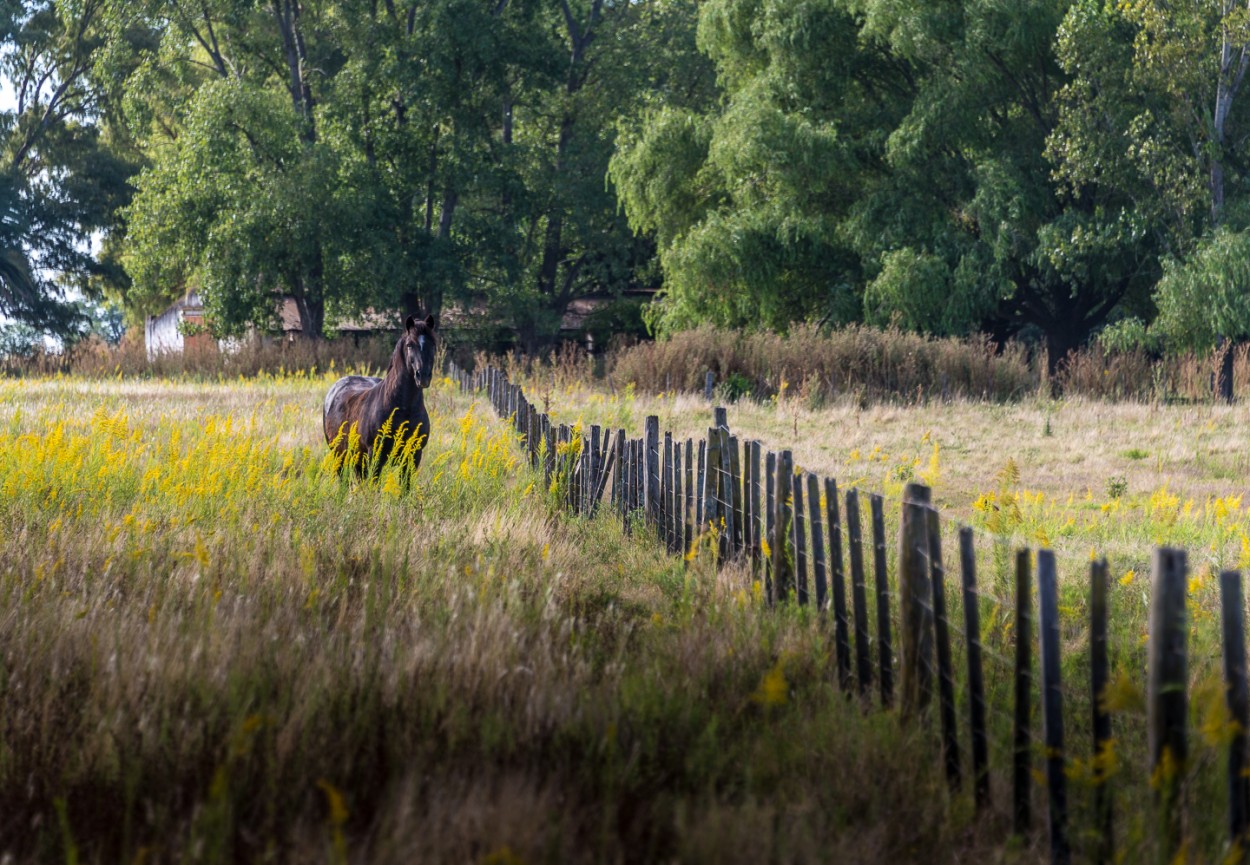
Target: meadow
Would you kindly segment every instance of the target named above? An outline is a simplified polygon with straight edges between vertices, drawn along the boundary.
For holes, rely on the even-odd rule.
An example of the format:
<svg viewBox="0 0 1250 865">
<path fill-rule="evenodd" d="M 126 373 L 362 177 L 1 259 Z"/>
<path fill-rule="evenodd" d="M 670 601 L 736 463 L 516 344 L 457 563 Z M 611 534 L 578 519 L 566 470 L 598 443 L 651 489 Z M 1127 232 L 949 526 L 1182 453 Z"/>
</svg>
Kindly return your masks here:
<svg viewBox="0 0 1250 865">
<path fill-rule="evenodd" d="M 432 433 L 416 484 L 406 484 L 395 465 L 370 484 L 343 478 L 320 437 L 320 401 L 336 372 L 212 380 L 33 378 L 0 381 L 0 857 L 12 862 L 321 861 L 577 862 L 1040 861 L 1041 841 L 1008 838 L 1003 721 L 1010 704 L 998 699 L 991 813 L 974 817 L 968 795 L 947 792 L 931 730 L 866 707 L 838 691 L 829 622 L 809 608 L 769 609 L 744 565 L 717 567 L 708 554 L 669 558 L 640 531 L 624 535 L 615 516 L 579 520 L 562 512 L 523 459 L 508 426 L 444 379 L 431 392 Z M 734 432 L 795 449 L 796 463 L 887 495 L 889 527 L 905 480 L 929 481 L 946 516 L 978 526 L 987 553 L 1048 541 L 1061 551 L 1068 682 L 1079 682 L 1085 566 L 1093 549 L 1109 557 L 1115 577 L 1116 720 L 1123 771 L 1121 849 L 1147 850 L 1150 790 L 1142 775 L 1139 679 L 1149 545 L 1162 540 L 1190 547 L 1196 725 L 1205 731 L 1187 793 L 1194 862 L 1219 858 L 1219 748 L 1223 740 L 1210 567 L 1245 556 L 1245 407 L 1125 405 L 1051 402 L 809 406 L 785 397 L 729 407 Z M 564 419 L 636 428 L 649 413 L 680 435 L 705 433 L 711 415 L 706 401 L 536 377 L 526 389 Z M 994 599 L 1010 593 L 987 563 L 987 647 L 1006 647 L 1011 627 Z M 1078 813 L 1094 758 L 1074 744 L 1071 765 Z M 991 670 L 990 691 L 1001 698 L 1004 680 Z"/>
<path fill-rule="evenodd" d="M 925 734 L 861 712 L 837 694 L 825 630 L 809 611 L 767 612 L 741 571 L 670 559 L 613 520 L 572 521 L 550 505 L 502 423 L 443 381 L 431 393 L 432 434 L 417 483 L 406 487 L 391 467 L 373 485 L 342 479 L 320 439 L 320 401 L 331 375 L 262 376 L 234 381 L 22 379 L 0 382 L 0 858 L 14 862 L 446 861 L 469 862 L 807 861 L 828 855 L 848 860 L 932 861 L 995 847 L 999 834 L 948 803 Z M 879 772 L 884 762 L 911 759 L 918 767 L 905 775 Z"/>
</svg>

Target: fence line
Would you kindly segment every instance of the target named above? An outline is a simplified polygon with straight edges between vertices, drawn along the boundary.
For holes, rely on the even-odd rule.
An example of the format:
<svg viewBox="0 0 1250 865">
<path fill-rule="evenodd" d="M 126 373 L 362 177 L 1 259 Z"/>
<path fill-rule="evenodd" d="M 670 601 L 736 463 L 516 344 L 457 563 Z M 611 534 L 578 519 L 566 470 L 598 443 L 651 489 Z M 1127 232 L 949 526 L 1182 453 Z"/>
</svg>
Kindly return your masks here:
<svg viewBox="0 0 1250 865">
<path fill-rule="evenodd" d="M 1045 837 L 1052 863 L 1069 863 L 1074 853 L 1097 863 L 1117 861 L 1113 790 L 1132 784 L 1133 774 L 1114 763 L 1113 711 L 1105 699 L 1109 690 L 1108 569 L 1105 559 L 1089 563 L 1088 687 L 1061 681 L 1062 642 L 1056 554 L 1043 550 L 1017 549 L 1012 600 L 978 586 L 975 540 L 986 533 L 958 523 L 958 587 L 948 595 L 941 534 L 943 520 L 924 485 L 911 482 L 904 491 L 893 576 L 888 571 L 883 498 L 870 493 L 870 538 L 863 538 L 861 490 L 846 490 L 844 510 L 836 480 L 794 470 L 792 454 L 731 435 L 726 409 L 716 408 L 705 439 L 678 441 L 650 415 L 639 438 L 593 425 L 585 431 L 551 423 L 499 369 L 489 367 L 470 373 L 452 365 L 451 373 L 464 393 L 486 392 L 495 411 L 514 425 L 530 462 L 562 505 L 577 515 L 595 516 L 603 500 L 627 532 L 642 532 L 679 556 L 707 543 L 719 563 L 744 561 L 771 605 L 810 605 L 831 618 L 838 686 L 866 703 L 873 701 L 874 674 L 882 707 L 894 706 L 915 723 L 933 725 L 932 700 L 937 697 L 938 749 L 952 795 L 963 795 L 967 776 L 977 811 L 991 807 L 994 764 L 1009 779 L 1011 831 L 1034 841 L 1034 786 L 1045 787 Z M 1187 572 L 1184 552 L 1160 547 L 1154 554 L 1147 659 L 1146 735 L 1148 764 L 1139 781 L 1149 782 L 1160 817 L 1149 825 L 1159 861 L 1171 861 L 1186 852 L 1185 788 L 1189 751 Z M 1250 701 L 1246 669 L 1244 596 L 1238 571 L 1220 573 L 1225 698 L 1232 732 L 1226 745 L 1228 812 L 1225 853 L 1241 862 L 1250 834 Z M 1068 789 L 1068 779 L 1079 769 L 1065 725 L 1078 705 L 1090 711 L 1089 809 L 1080 810 L 1081 788 Z M 864 561 L 864 542 L 871 544 L 873 611 Z M 967 726 L 967 750 L 960 748 L 960 714 Z M 1033 731 L 1035 705 L 1041 711 L 1041 738 Z M 1010 711 L 993 700 L 1011 691 Z M 990 733 L 1010 728 L 1010 745 Z M 1013 539 L 990 535 L 994 544 L 1011 544 Z"/>
</svg>

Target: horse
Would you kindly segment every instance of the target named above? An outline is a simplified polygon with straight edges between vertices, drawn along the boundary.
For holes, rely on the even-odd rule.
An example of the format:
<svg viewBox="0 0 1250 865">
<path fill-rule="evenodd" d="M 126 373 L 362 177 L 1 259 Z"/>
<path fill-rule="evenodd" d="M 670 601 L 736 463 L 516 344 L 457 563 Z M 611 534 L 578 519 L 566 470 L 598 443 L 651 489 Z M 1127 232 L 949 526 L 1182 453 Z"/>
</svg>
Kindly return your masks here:
<svg viewBox="0 0 1250 865">
<path fill-rule="evenodd" d="M 332 385 L 323 402 L 323 428 L 327 443 L 341 458 L 348 454 L 354 433 L 359 436 L 358 455 L 354 467 L 361 476 L 368 470 L 378 474 L 397 445 L 412 453 L 412 472 L 419 466 L 423 447 L 430 433 L 430 419 L 424 403 L 424 390 L 429 387 L 432 379 L 437 338 L 437 318 L 432 315 L 422 321 L 413 316 L 407 316 L 404 332 L 396 344 L 385 377 L 345 375 Z"/>
</svg>

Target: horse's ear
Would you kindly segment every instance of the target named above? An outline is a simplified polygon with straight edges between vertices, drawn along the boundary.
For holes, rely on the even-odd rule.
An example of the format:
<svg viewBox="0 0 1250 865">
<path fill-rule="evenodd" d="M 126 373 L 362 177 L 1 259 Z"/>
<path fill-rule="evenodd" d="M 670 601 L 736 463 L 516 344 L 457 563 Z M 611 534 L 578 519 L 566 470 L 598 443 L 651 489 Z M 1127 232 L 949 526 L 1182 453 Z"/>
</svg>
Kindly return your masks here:
<svg viewBox="0 0 1250 865">
<path fill-rule="evenodd" d="M 405 322 L 405 331 L 412 331 L 416 327 L 417 321 L 415 316 L 409 315 Z"/>
<path fill-rule="evenodd" d="M 425 324 L 432 330 L 437 330 L 438 326 L 438 317 L 432 314 L 426 317 Z"/>
</svg>

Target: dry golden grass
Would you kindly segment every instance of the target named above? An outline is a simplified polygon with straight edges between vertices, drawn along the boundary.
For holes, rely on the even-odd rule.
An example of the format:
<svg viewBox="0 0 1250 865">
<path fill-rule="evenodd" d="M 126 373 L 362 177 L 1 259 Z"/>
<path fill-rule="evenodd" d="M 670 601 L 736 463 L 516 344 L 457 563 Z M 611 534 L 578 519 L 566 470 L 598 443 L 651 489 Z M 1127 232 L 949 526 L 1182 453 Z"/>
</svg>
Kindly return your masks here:
<svg viewBox="0 0 1250 865">
<path fill-rule="evenodd" d="M 936 502 L 949 518 L 984 528 L 1015 533 L 1021 541 L 1069 550 L 1080 562 L 1094 549 L 1124 569 L 1144 567 L 1152 544 L 1167 543 L 1191 548 L 1196 563 L 1228 567 L 1243 565 L 1243 539 L 1250 535 L 1250 499 L 1242 501 L 1250 474 L 1250 403 L 1177 405 L 1089 400 L 1032 400 L 1003 404 L 958 400 L 917 405 L 873 404 L 844 399 L 813 409 L 798 397 L 759 401 L 745 399 L 728 405 L 729 428 L 741 439 L 760 439 L 765 449 L 792 448 L 796 466 L 898 502 L 906 480 L 921 480 L 933 486 Z M 678 440 L 706 438 L 713 407 L 699 395 L 689 393 L 642 395 L 629 388 L 610 391 L 606 384 L 576 383 L 546 394 L 542 378 L 536 376 L 529 388 L 551 403 L 554 420 L 625 428 L 637 436 L 644 418 L 653 413 Z M 999 497 L 1010 492 L 1021 514 L 1009 524 L 990 525 L 985 497 Z"/>
</svg>

